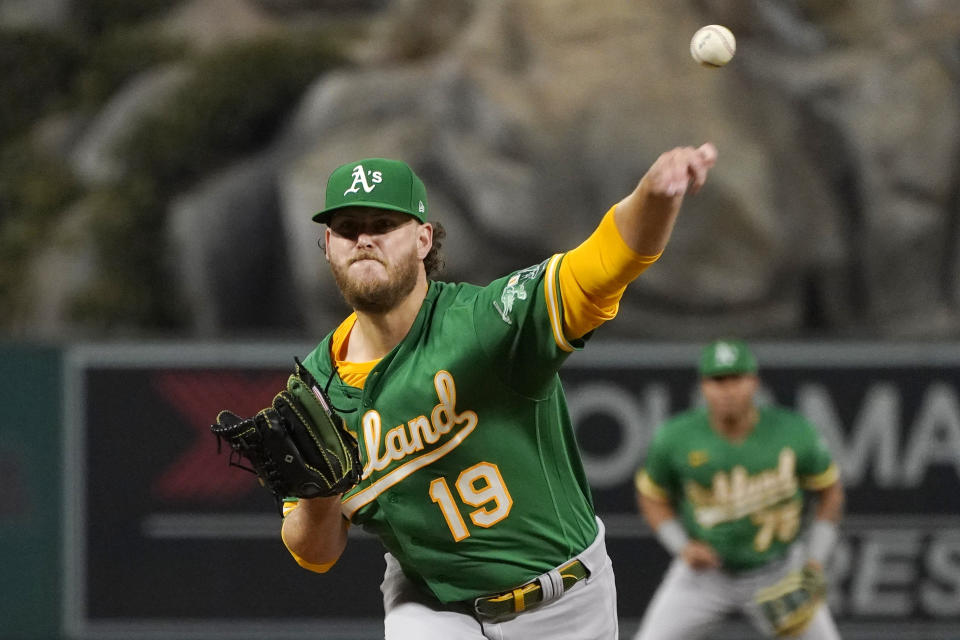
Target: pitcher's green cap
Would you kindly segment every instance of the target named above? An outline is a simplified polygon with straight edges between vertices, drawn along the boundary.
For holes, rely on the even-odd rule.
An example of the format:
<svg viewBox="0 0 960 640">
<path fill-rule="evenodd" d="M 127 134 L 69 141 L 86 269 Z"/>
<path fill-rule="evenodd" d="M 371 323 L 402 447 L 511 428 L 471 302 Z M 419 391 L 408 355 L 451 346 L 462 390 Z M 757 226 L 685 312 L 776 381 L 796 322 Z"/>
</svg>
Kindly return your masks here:
<svg viewBox="0 0 960 640">
<path fill-rule="evenodd" d="M 426 222 L 427 206 L 426 191 L 423 183 L 405 162 L 382 158 L 368 158 L 342 165 L 333 171 L 327 181 L 324 209 L 314 215 L 311 220 L 320 223 L 328 223 L 334 211 L 345 207 L 360 206 L 392 210 L 409 214 L 422 223 Z"/>
<path fill-rule="evenodd" d="M 756 372 L 758 368 L 756 359 L 744 341 L 731 339 L 722 339 L 713 342 L 703 348 L 699 362 L 699 372 L 702 377 L 714 377 L 752 373 Z"/>
</svg>

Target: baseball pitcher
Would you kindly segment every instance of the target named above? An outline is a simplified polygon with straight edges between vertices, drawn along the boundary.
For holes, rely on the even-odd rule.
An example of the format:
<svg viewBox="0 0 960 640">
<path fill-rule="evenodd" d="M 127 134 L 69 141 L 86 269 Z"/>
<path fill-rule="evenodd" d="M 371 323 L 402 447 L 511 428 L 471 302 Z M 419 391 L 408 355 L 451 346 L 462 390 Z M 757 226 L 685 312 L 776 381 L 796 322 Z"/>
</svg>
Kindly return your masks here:
<svg viewBox="0 0 960 640">
<path fill-rule="evenodd" d="M 382 589 L 388 640 L 511 639 L 614 639 L 618 632 L 614 576 L 604 544 L 603 525 L 595 514 L 557 371 L 570 354 L 584 347 L 592 331 L 614 316 L 625 287 L 663 252 L 685 193 L 700 188 L 717 155 L 710 144 L 662 153 L 632 193 L 612 208 L 584 244 L 480 286 L 431 280 L 444 230 L 428 220 L 425 186 L 405 162 L 371 157 L 338 167 L 327 180 L 325 208 L 312 219 L 326 225 L 322 244 L 339 289 L 354 311 L 305 358 L 297 387 L 312 390 L 303 400 L 321 418 L 285 407 L 246 422 L 229 414 L 218 428 L 273 492 L 284 497 L 283 541 L 299 565 L 322 574 L 344 553 L 349 526 L 359 526 L 378 537 L 386 551 Z M 284 412 L 294 424 L 297 443 L 265 447 L 282 439 Z M 299 460 L 309 461 L 290 483 L 280 481 Z"/>
</svg>

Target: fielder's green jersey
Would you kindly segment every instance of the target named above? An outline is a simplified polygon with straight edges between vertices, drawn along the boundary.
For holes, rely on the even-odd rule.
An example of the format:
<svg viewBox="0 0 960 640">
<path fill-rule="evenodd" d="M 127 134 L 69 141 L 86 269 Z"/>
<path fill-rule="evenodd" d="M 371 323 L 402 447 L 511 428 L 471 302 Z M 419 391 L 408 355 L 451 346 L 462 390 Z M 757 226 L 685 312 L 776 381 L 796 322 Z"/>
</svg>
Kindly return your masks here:
<svg viewBox="0 0 960 640">
<path fill-rule="evenodd" d="M 799 534 L 803 504 L 803 490 L 819 490 L 834 483 L 839 477 L 826 444 L 809 422 L 794 412 L 773 406 L 759 408 L 759 417 L 754 429 L 742 442 L 732 442 L 719 434 L 710 426 L 706 408 L 700 408 L 680 414 L 657 429 L 637 481 L 639 490 L 650 497 L 671 500 L 690 536 L 710 544 L 722 559 L 724 568 L 734 571 L 755 568 L 783 555 Z"/>
<path fill-rule="evenodd" d="M 377 535 L 411 579 L 428 589 L 442 602 L 460 601 L 513 588 L 562 563 L 586 548 L 598 533 L 591 498 L 557 371 L 570 352 L 560 348 L 553 332 L 562 314 L 556 289 L 556 268 L 560 255 L 518 272 L 485 286 L 431 282 L 425 300 L 407 336 L 371 370 L 362 390 L 343 383 L 334 371 L 330 353 L 331 333 L 304 361 L 322 385 L 330 379 L 329 396 L 359 441 L 364 474 L 359 485 L 344 495 L 342 512 L 354 523 Z"/>
</svg>

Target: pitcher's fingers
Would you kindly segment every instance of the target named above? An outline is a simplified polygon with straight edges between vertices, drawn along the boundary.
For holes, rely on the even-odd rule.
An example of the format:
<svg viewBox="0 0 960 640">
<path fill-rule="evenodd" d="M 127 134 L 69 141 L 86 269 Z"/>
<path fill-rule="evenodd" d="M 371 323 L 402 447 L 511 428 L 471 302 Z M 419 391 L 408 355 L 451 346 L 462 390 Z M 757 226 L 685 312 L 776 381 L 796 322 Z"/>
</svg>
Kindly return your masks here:
<svg viewBox="0 0 960 640">
<path fill-rule="evenodd" d="M 672 150 L 666 160 L 664 174 L 667 195 L 673 197 L 682 195 L 686 192 L 692 177 L 691 172 L 694 159 L 694 150 L 691 146 Z"/>
<path fill-rule="evenodd" d="M 706 142 L 697 148 L 697 152 L 708 166 L 711 167 L 715 164 L 718 156 L 718 152 L 714 144 L 709 142 Z"/>
<path fill-rule="evenodd" d="M 692 194 L 698 192 L 705 182 L 709 171 L 715 164 L 717 157 L 717 151 L 714 145 L 710 143 L 705 143 L 695 150 L 694 155 L 689 166 L 689 178 L 692 180 L 691 189 Z"/>
</svg>

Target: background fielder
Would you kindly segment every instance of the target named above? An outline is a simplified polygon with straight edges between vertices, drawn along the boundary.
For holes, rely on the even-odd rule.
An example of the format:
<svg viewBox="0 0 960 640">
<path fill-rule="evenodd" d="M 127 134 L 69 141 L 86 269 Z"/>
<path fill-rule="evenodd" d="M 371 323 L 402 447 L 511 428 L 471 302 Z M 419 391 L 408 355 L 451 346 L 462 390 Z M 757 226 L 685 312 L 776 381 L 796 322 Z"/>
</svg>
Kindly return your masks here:
<svg viewBox="0 0 960 640">
<path fill-rule="evenodd" d="M 758 607 L 758 601 L 781 586 L 806 596 L 800 577 L 817 577 L 835 543 L 844 498 L 838 471 L 824 442 L 810 423 L 794 412 L 775 406 L 756 406 L 754 399 L 759 383 L 756 360 L 744 341 L 720 340 L 705 346 L 698 366 L 706 406 L 676 415 L 656 431 L 643 468 L 637 474 L 638 502 L 643 515 L 663 544 L 675 557 L 643 617 L 636 640 L 693 640 L 710 636 L 731 612 L 740 611 L 766 634 L 790 635 L 808 640 L 831 640 L 839 637 L 827 607 L 794 595 L 778 603 L 779 611 Z M 800 544 L 805 492 L 818 498 L 808 544 Z M 806 565 L 805 575 L 796 571 Z"/>
</svg>

